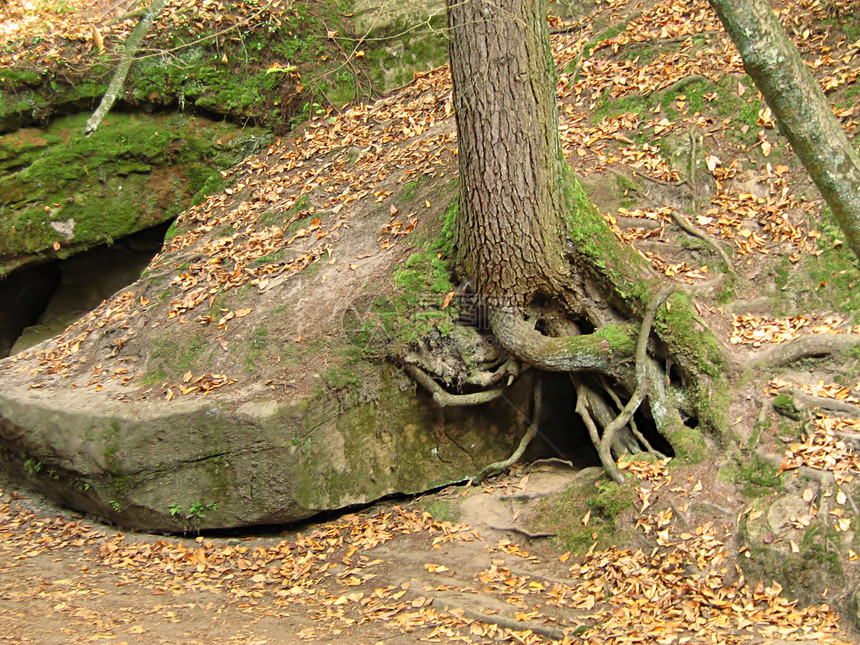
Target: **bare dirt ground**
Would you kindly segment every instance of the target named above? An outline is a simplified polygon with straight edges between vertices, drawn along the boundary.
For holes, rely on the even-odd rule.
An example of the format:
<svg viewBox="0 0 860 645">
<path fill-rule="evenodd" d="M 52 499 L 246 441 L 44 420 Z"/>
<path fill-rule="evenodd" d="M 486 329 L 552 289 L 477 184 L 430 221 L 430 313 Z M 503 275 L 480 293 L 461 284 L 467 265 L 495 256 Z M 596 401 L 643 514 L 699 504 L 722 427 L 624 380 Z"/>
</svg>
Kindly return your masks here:
<svg viewBox="0 0 860 645">
<path fill-rule="evenodd" d="M 638 518 L 630 549 L 590 550 L 583 559 L 562 553 L 554 537 L 524 528 L 535 504 L 568 485 L 598 480 L 597 468 L 575 471 L 556 464 L 522 467 L 485 485 L 452 487 L 420 499 L 385 503 L 315 525 L 257 536 L 163 537 L 124 533 L 84 521 L 33 496 L 4 488 L 0 510 L 0 643 L 246 643 L 549 642 L 632 643 L 650 642 L 781 643 L 783 638 L 796 642 L 842 643 L 851 641 L 825 604 L 805 609 L 780 596 L 779 584 L 746 583 L 736 568 L 737 553 L 730 542 L 735 518 L 699 525 L 689 502 L 738 508 L 729 488 L 704 486 L 700 479 L 643 462 L 638 464 L 642 505 L 630 510 Z M 587 523 L 589 513 L 572 511 L 570 523 Z M 454 522 L 436 519 L 426 510 L 455 518 Z"/>
</svg>

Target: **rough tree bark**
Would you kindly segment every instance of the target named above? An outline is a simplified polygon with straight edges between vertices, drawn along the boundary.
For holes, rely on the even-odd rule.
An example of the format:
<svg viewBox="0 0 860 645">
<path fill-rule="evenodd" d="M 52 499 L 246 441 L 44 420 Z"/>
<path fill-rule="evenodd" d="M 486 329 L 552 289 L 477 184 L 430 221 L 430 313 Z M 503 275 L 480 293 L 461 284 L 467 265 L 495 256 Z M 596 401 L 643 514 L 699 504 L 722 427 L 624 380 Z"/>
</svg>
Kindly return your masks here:
<svg viewBox="0 0 860 645">
<path fill-rule="evenodd" d="M 466 273 L 474 279 L 477 294 L 494 299 L 503 298 L 516 306 L 526 304 L 539 291 L 554 292 L 567 273 L 562 243 L 562 213 L 568 210 L 564 193 L 559 189 L 567 176 L 560 147 L 555 99 L 555 74 L 549 49 L 548 28 L 541 2 L 486 2 L 474 0 L 449 2 L 448 20 L 452 38 L 450 47 L 460 162 L 460 257 Z"/>
<path fill-rule="evenodd" d="M 767 0 L 709 0 L 742 56 L 745 68 L 775 115 L 780 127 L 829 206 L 851 249 L 860 259 L 860 157 L 833 113 L 824 94 L 781 25 Z"/>
<path fill-rule="evenodd" d="M 725 355 L 716 340 L 698 321 L 687 295 L 662 291 L 649 266 L 631 248 L 616 238 L 586 197 L 563 156 L 557 129 L 556 81 L 544 0 L 448 0 L 448 19 L 460 166 L 460 198 L 454 238 L 458 277 L 472 286 L 493 334 L 507 353 L 504 378 L 467 374 L 457 382 L 467 385 L 467 393 L 443 392 L 433 376 L 450 385 L 452 380 L 433 370 L 434 361 L 413 354 L 408 371 L 443 405 L 474 404 L 478 381 L 491 382 L 496 390 L 516 374 L 510 363 L 571 374 L 579 399 L 575 411 L 589 430 L 607 472 L 619 482 L 623 479 L 613 460 L 626 450 L 651 450 L 632 417 L 641 403 L 647 401 L 645 413 L 679 453 L 702 449 L 702 435 L 683 426 L 681 409 L 705 429 L 724 431 Z M 535 419 L 524 440 L 535 434 Z M 677 368 L 669 380 L 670 364 Z"/>
</svg>

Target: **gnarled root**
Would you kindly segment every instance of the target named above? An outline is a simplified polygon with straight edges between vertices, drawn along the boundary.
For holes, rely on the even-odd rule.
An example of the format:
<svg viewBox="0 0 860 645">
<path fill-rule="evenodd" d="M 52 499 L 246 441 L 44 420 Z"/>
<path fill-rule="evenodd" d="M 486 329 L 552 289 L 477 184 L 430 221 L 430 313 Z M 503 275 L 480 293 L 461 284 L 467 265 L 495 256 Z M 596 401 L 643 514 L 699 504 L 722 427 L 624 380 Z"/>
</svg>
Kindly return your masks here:
<svg viewBox="0 0 860 645">
<path fill-rule="evenodd" d="M 483 404 L 499 398 L 504 392 L 503 388 L 488 390 L 465 394 L 455 394 L 447 392 L 428 374 L 419 367 L 414 365 L 406 365 L 405 370 L 413 379 L 428 390 L 432 395 L 435 402 L 441 407 L 471 406 Z"/>
<path fill-rule="evenodd" d="M 611 452 L 618 432 L 627 425 L 651 389 L 651 381 L 646 364 L 648 342 L 657 309 L 669 295 L 669 290 L 663 288 L 651 302 L 643 319 L 638 338 L 635 356 L 636 389 L 628 402 L 615 419 L 605 426 L 602 435 L 598 436 L 598 431 L 587 407 L 588 393 L 585 387 L 581 384 L 577 386 L 577 402 L 576 411 L 582 418 L 597 449 L 601 463 L 608 475 L 618 483 L 623 483 L 625 479 L 612 456 Z"/>
<path fill-rule="evenodd" d="M 761 368 L 771 368 L 787 365 L 799 359 L 809 357 L 826 356 L 860 346 L 860 336 L 853 334 L 810 334 L 777 345 L 753 361 L 755 365 Z"/>
<path fill-rule="evenodd" d="M 661 309 L 674 289 L 664 287 L 647 305 L 639 329 L 627 323 L 608 323 L 590 333 L 577 335 L 575 330 L 562 336 L 546 336 L 537 329 L 535 321 L 512 309 L 494 308 L 487 312 L 496 341 L 491 360 L 476 361 L 466 350 L 485 341 L 466 340 L 457 346 L 456 357 L 445 358 L 445 366 L 459 362 L 454 380 L 433 367 L 443 364 L 429 351 L 411 354 L 401 359 L 408 374 L 431 394 L 440 406 L 480 405 L 498 398 L 524 368 L 535 367 L 540 370 L 569 373 L 576 392 L 576 412 L 585 425 L 606 473 L 618 483 L 625 480 L 615 461 L 624 454 L 647 452 L 662 459 L 637 426 L 633 417 L 645 399 L 649 400 L 648 414 L 669 442 L 696 449 L 703 444 L 696 434 L 684 429 L 683 413 L 689 413 L 694 422 L 690 427 L 719 428 L 719 412 L 709 413 L 710 383 L 723 384 L 715 366 L 720 356 L 717 344 L 709 344 L 684 296 L 673 298 L 664 315 Z M 540 387 L 537 376 L 533 420 L 510 459 L 489 465 L 476 477 L 477 481 L 509 467 L 520 458 L 539 430 Z M 670 370 L 660 358 L 663 354 L 671 356 L 674 371 L 671 383 L 668 377 Z M 704 338 L 701 351 L 694 344 L 700 333 Z M 631 393 L 626 403 L 622 404 L 623 393 Z M 657 336 L 652 347 L 652 331 Z M 468 332 L 480 339 L 475 330 Z M 656 356 L 649 355 L 650 345 Z M 565 334 L 565 328 L 555 332 Z"/>
<path fill-rule="evenodd" d="M 541 379 L 539 375 L 535 380 L 534 389 L 534 399 L 532 415 L 532 422 L 528 429 L 521 439 L 515 451 L 508 459 L 490 464 L 483 469 L 473 480 L 475 483 L 479 483 L 489 476 L 503 471 L 510 467 L 520 459 L 531 441 L 538 432 L 542 401 Z"/>
</svg>

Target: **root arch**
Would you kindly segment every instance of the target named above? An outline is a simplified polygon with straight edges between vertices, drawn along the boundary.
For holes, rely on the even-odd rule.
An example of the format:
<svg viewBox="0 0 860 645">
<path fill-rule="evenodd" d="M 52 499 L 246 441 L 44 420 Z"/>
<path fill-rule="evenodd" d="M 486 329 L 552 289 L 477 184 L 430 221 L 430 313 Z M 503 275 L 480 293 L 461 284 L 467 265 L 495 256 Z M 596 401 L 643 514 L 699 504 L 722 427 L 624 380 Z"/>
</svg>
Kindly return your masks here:
<svg viewBox="0 0 860 645">
<path fill-rule="evenodd" d="M 673 289 L 665 287 L 652 297 L 638 326 L 633 323 L 613 323 L 582 334 L 549 337 L 537 329 L 538 315 L 527 316 L 509 308 L 493 308 L 488 313 L 490 328 L 504 357 L 495 359 L 496 365 L 473 369 L 457 380 L 471 391 L 451 392 L 434 375 L 431 360 L 412 354 L 405 366 L 407 373 L 433 396 L 434 401 L 443 407 L 481 404 L 504 395 L 505 387 L 527 369 L 539 370 L 534 379 L 534 393 L 530 411 L 525 417 L 531 420 L 515 452 L 506 460 L 489 465 L 477 475 L 478 480 L 508 468 L 522 457 L 530 443 L 539 433 L 543 401 L 541 372 L 568 373 L 572 396 L 568 412 L 572 421 L 584 425 L 605 472 L 617 483 L 625 479 L 615 462 L 624 454 L 647 453 L 659 459 L 674 454 L 671 439 L 672 429 L 683 425 L 679 410 L 696 406 L 684 400 L 683 389 L 670 385 L 669 375 L 673 366 L 660 355 L 665 346 L 654 335 L 655 319 L 660 308 L 666 306 Z M 651 427 L 645 432 L 640 426 L 644 420 Z M 493 385 L 475 389 L 477 383 Z"/>
</svg>

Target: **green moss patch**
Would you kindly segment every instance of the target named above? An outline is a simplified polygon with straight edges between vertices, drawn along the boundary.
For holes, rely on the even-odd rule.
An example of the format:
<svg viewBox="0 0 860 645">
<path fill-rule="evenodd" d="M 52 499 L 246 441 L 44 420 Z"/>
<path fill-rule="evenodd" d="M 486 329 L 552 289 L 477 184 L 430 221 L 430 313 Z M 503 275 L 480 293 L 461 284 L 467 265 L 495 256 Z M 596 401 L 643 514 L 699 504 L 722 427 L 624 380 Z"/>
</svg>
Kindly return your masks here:
<svg viewBox="0 0 860 645">
<path fill-rule="evenodd" d="M 83 135 L 86 114 L 58 119 L 44 130 L 31 129 L 0 137 L 0 162 L 8 171 L 0 180 L 0 205 L 4 212 L 0 219 L 0 275 L 32 258 L 50 256 L 57 248 L 59 256 L 116 239 L 175 217 L 196 195 L 219 186 L 222 179 L 219 172 L 239 159 L 244 145 L 260 135 L 253 128 L 237 134 L 234 126 L 188 116 L 151 116 L 116 113 L 109 115 L 98 130 L 87 139 Z"/>
<path fill-rule="evenodd" d="M 619 533 L 626 524 L 620 521 L 621 515 L 633 508 L 635 485 L 631 482 L 620 485 L 602 478 L 595 482 L 591 481 L 572 484 L 559 493 L 546 497 L 537 503 L 528 520 L 531 531 L 551 531 L 557 534 L 555 540 L 557 548 L 581 556 L 596 543 L 598 549 L 610 547 L 624 541 Z M 590 516 L 586 524 L 582 521 L 587 512 Z"/>
</svg>

